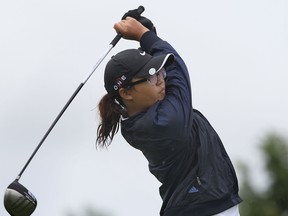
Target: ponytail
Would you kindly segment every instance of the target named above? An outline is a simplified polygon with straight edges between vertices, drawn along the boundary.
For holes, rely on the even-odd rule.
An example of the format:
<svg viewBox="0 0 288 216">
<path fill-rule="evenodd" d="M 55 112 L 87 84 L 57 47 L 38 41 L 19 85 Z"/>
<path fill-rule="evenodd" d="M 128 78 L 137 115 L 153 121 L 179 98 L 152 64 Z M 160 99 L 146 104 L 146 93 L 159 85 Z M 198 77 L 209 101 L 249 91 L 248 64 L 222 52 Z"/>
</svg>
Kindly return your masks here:
<svg viewBox="0 0 288 216">
<path fill-rule="evenodd" d="M 113 95 L 106 94 L 103 97 L 100 101 L 98 105 L 101 121 L 101 122 L 98 127 L 97 131 L 97 135 L 96 144 L 97 145 L 101 147 L 108 147 L 111 143 L 115 134 L 118 132 L 121 115 L 125 114 L 124 113 L 124 109 L 123 108 L 115 98 Z"/>
</svg>

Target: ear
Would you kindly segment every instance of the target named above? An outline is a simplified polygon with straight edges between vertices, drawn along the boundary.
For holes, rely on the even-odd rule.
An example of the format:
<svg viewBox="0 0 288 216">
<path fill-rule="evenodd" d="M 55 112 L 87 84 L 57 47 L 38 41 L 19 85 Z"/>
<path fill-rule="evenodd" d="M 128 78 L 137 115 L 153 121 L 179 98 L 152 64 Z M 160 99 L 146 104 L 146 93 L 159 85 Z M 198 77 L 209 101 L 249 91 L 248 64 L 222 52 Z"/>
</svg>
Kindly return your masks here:
<svg viewBox="0 0 288 216">
<path fill-rule="evenodd" d="M 119 92 L 120 97 L 124 100 L 132 100 L 133 98 L 133 97 L 129 89 L 121 88 L 120 88 L 118 92 Z"/>
</svg>

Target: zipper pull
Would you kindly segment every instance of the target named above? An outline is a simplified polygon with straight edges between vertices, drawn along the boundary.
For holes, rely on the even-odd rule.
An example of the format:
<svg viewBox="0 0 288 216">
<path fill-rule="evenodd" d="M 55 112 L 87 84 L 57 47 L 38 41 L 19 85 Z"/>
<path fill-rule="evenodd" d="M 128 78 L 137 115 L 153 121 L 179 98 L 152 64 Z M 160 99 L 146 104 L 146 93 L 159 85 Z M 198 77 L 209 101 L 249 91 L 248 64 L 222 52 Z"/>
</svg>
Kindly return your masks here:
<svg viewBox="0 0 288 216">
<path fill-rule="evenodd" d="M 199 177 L 197 175 L 197 179 L 196 177 L 198 184 L 198 185 L 202 185 L 202 184 Z"/>
</svg>

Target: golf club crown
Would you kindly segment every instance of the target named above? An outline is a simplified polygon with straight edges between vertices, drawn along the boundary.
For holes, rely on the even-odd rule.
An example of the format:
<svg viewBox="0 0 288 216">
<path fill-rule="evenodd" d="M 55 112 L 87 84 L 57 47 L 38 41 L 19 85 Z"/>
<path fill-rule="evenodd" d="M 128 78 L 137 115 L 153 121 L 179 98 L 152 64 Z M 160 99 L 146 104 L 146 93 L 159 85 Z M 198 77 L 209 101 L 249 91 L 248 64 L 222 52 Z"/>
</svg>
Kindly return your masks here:
<svg viewBox="0 0 288 216">
<path fill-rule="evenodd" d="M 5 192 L 4 199 L 4 206 L 11 216 L 29 216 L 33 213 L 36 208 L 37 204 L 37 201 L 34 195 L 26 188 L 22 185 L 16 180 L 15 179 L 8 187 Z"/>
</svg>

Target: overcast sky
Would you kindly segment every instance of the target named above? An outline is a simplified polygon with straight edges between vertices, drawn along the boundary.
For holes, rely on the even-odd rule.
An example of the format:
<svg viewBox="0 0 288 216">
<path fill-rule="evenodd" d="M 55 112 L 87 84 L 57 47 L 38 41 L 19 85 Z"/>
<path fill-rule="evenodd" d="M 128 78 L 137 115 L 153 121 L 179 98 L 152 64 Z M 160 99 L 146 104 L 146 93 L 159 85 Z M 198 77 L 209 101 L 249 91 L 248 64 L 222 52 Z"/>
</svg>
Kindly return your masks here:
<svg viewBox="0 0 288 216">
<path fill-rule="evenodd" d="M 140 4 L 146 8 L 144 15 L 151 19 L 157 27 L 158 35 L 172 44 L 185 60 L 190 72 L 193 91 L 193 106 L 205 114 L 220 135 L 241 179 L 237 166 L 238 161 L 247 162 L 254 174 L 255 184 L 263 188 L 266 182 L 263 172 L 262 156 L 259 151 L 259 144 L 267 132 L 277 132 L 286 136 L 288 131 L 288 102 L 287 98 L 288 86 L 288 4 L 286 0 L 212 0 L 144 1 L 48 0 L 22 0 L 7 1 L 0 2 L 0 104 L 0 191 L 3 195 L 6 188 L 15 178 L 55 118 L 74 91 L 104 52 L 115 35 L 113 26 L 127 10 L 137 8 Z M 100 209 L 117 216 L 138 215 L 136 216 L 158 215 L 161 205 L 158 189 L 160 185 L 148 170 L 146 161 L 142 154 L 128 145 L 119 133 L 108 150 L 97 151 L 95 147 L 96 129 L 98 124 L 97 103 L 104 93 L 103 80 L 103 69 L 111 55 L 128 48 L 138 48 L 138 43 L 121 40 L 109 54 L 70 106 L 43 145 L 19 181 L 33 192 L 38 200 L 38 207 L 33 215 L 44 216 L 64 216 L 69 209 L 78 213 L 86 206 Z M 8 215 L 1 203 L 0 216 Z"/>
</svg>

